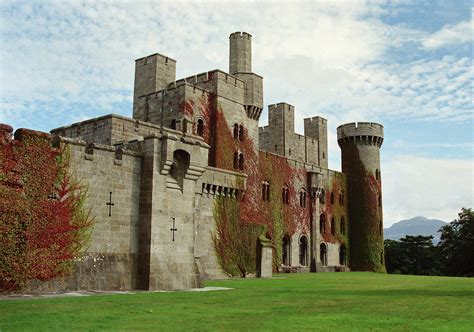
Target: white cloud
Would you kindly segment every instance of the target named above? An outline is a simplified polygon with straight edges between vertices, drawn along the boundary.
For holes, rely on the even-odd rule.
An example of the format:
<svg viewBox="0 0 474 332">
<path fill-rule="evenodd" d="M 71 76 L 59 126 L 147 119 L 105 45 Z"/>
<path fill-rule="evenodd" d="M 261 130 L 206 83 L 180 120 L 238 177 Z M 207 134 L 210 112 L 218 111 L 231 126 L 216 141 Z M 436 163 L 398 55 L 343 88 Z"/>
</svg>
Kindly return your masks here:
<svg viewBox="0 0 474 332">
<path fill-rule="evenodd" d="M 392 223 L 419 215 L 427 217 L 449 221 L 453 220 L 462 207 L 474 207 L 473 188 L 474 182 L 474 164 L 472 160 L 452 160 L 424 158 L 412 155 L 397 155 L 389 160 L 384 160 L 382 172 L 383 188 L 384 220 L 384 227 L 389 227 Z"/>
<path fill-rule="evenodd" d="M 474 22 L 471 20 L 467 21 L 462 21 L 455 25 L 446 25 L 440 30 L 428 36 L 423 40 L 422 45 L 427 49 L 431 50 L 435 50 L 448 45 L 458 44 L 465 43 L 472 43 L 472 37 L 474 26 Z"/>
</svg>

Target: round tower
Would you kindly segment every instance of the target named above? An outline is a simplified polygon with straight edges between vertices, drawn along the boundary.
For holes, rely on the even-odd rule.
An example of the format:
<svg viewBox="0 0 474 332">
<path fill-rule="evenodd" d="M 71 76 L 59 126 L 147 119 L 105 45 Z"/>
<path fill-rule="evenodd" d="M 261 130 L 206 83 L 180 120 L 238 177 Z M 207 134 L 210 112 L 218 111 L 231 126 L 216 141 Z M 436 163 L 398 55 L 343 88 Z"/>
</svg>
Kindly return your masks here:
<svg viewBox="0 0 474 332">
<path fill-rule="evenodd" d="M 245 32 L 235 32 L 230 35 L 229 66 L 229 74 L 242 73 L 252 73 L 252 68 L 251 63 L 252 57 L 251 46 L 252 40 L 252 36 Z"/>
<path fill-rule="evenodd" d="M 347 174 L 349 190 L 348 200 L 350 256 L 350 265 L 352 270 L 361 271 L 368 271 L 385 272 L 384 255 L 383 223 L 380 160 L 380 150 L 383 140 L 383 126 L 376 123 L 359 122 L 341 125 L 337 129 L 337 136 L 342 155 L 342 172 Z"/>
</svg>

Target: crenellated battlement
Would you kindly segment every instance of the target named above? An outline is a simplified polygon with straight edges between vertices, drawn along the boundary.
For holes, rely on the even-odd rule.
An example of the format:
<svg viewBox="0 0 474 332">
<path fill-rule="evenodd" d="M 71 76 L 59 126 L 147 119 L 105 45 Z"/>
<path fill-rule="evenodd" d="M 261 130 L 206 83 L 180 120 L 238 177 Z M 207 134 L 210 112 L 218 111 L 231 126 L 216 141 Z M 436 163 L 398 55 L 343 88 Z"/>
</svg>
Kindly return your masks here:
<svg viewBox="0 0 474 332">
<path fill-rule="evenodd" d="M 240 38 L 251 39 L 252 37 L 252 35 L 246 32 L 235 32 L 231 34 L 230 34 L 229 38 L 232 39 Z"/>
<path fill-rule="evenodd" d="M 379 147 L 383 144 L 383 127 L 381 124 L 370 122 L 355 122 L 342 125 L 337 128 L 337 133 L 338 143 L 341 147 L 342 144 L 362 144 L 375 145 Z"/>
<path fill-rule="evenodd" d="M 136 66 L 145 65 L 147 64 L 160 62 L 165 64 L 172 63 L 176 64 L 177 60 L 174 59 L 165 55 L 159 54 L 161 53 L 155 53 L 150 55 L 149 55 L 135 60 Z"/>
</svg>

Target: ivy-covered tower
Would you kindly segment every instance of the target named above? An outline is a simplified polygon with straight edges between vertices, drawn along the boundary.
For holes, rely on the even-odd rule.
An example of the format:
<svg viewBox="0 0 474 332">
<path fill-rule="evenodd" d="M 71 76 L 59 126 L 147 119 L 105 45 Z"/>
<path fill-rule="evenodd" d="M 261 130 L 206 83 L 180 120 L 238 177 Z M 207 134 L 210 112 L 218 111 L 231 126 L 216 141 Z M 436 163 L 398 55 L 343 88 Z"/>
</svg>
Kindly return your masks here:
<svg viewBox="0 0 474 332">
<path fill-rule="evenodd" d="M 376 123 L 359 122 L 341 125 L 337 129 L 338 142 L 342 153 L 342 172 L 347 174 L 349 179 L 349 204 L 350 266 L 353 271 L 370 271 L 385 272 L 384 256 L 382 199 L 380 163 L 380 150 L 383 140 L 383 126 Z"/>
</svg>

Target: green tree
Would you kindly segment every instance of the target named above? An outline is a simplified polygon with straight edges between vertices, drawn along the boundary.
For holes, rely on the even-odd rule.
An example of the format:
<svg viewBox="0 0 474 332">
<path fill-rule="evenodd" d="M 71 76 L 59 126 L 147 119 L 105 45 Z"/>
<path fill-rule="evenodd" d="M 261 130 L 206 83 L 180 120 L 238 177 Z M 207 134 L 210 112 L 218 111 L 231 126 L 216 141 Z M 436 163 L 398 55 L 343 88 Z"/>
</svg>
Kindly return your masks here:
<svg viewBox="0 0 474 332">
<path fill-rule="evenodd" d="M 460 213 L 458 214 L 459 218 L 440 229 L 441 235 L 441 240 L 438 245 L 441 251 L 441 255 L 444 262 L 444 271 L 446 275 L 463 276 L 474 276 L 474 213 L 471 208 L 462 208 Z"/>
<path fill-rule="evenodd" d="M 392 240 L 388 239 L 384 241 L 385 264 L 388 273 L 401 273 L 405 256 L 406 256 L 403 248 L 400 241 Z"/>
<path fill-rule="evenodd" d="M 420 236 L 406 236 L 399 241 L 391 240 L 385 240 L 384 244 L 385 248 L 385 257 L 387 272 L 390 273 L 396 273 L 420 275 L 435 275 L 440 274 L 441 269 L 440 260 L 437 247 L 433 246 L 432 240 L 433 236 Z"/>
</svg>

